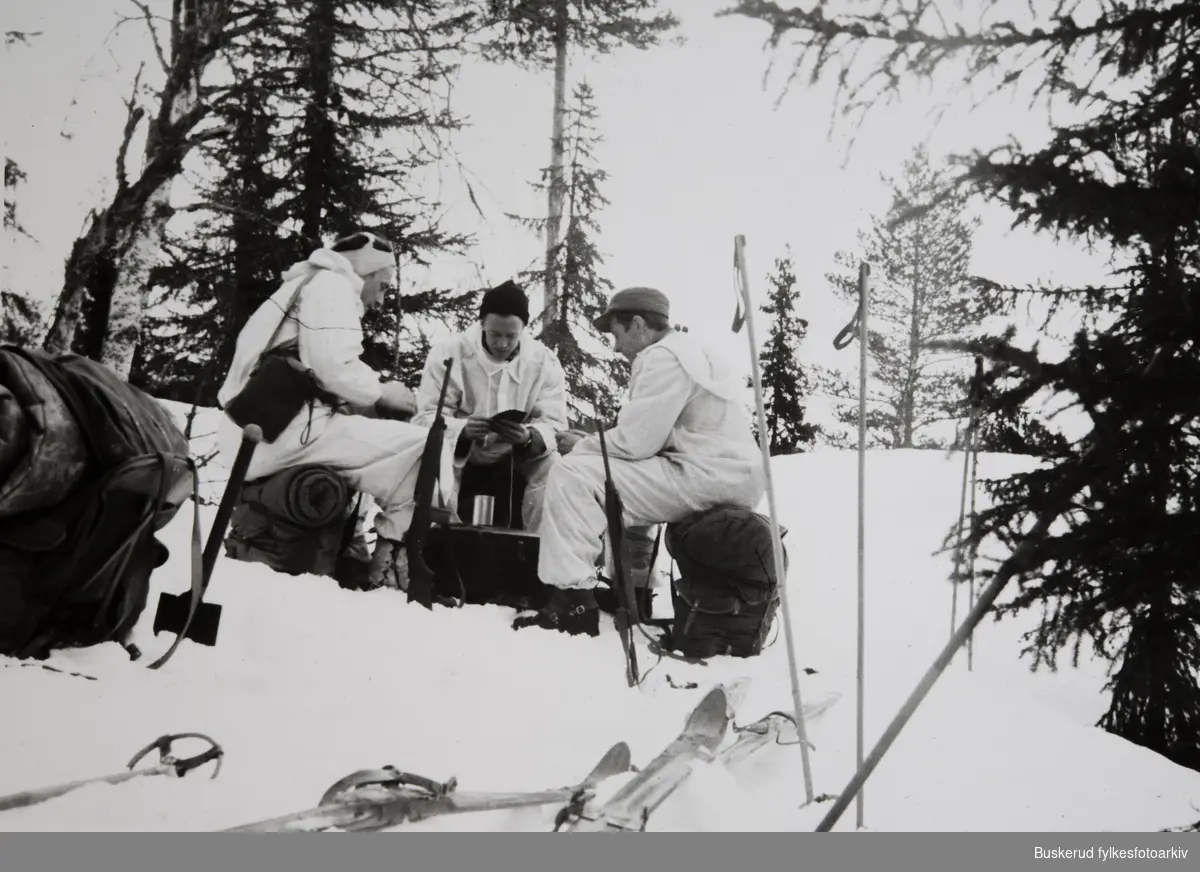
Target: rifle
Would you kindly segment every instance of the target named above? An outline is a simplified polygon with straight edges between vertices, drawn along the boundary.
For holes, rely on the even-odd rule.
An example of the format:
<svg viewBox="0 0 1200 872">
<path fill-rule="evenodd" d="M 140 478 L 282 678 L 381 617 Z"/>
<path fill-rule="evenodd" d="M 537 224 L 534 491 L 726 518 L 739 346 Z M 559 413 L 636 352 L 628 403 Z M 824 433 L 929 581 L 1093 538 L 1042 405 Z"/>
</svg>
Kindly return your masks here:
<svg viewBox="0 0 1200 872">
<path fill-rule="evenodd" d="M 433 584 L 433 573 L 424 560 L 423 553 L 428 531 L 432 520 L 432 508 L 434 489 L 438 476 L 446 426 L 442 409 L 450 380 L 453 358 L 444 360 L 445 372 L 439 395 L 435 418 L 431 425 L 423 451 L 414 492 L 414 514 L 405 537 L 409 576 L 408 602 L 414 601 L 431 610 L 434 601 Z"/>
<path fill-rule="evenodd" d="M 615 579 L 614 584 L 618 604 L 614 620 L 620 637 L 627 666 L 627 680 L 630 688 L 638 684 L 638 669 L 636 651 L 632 631 L 634 626 L 640 622 L 636 602 L 636 595 L 631 576 L 624 569 L 623 504 L 612 477 L 603 428 L 598 425 L 597 429 L 605 471 L 605 509 L 610 550 L 612 554 Z"/>
</svg>

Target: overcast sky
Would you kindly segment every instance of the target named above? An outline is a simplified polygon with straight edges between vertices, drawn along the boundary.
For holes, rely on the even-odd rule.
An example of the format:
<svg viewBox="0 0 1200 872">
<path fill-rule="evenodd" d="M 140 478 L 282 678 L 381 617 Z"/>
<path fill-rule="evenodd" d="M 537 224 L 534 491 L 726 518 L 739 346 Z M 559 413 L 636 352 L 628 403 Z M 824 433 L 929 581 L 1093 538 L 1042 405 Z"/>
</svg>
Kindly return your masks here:
<svg viewBox="0 0 1200 872">
<path fill-rule="evenodd" d="M 572 55 L 569 85 L 586 76 L 595 91 L 604 138 L 598 156 L 610 178 L 603 192 L 612 203 L 600 216 L 607 275 L 617 287 L 650 283 L 672 297 L 675 319 L 725 345 L 741 367 L 749 361 L 745 337 L 728 334 L 734 307 L 732 259 L 734 234 L 746 235 L 751 291 L 761 303 L 773 261 L 790 243 L 802 294 L 801 315 L 810 321 L 810 358 L 847 362 L 830 344 L 849 314 L 823 282 L 835 249 L 853 246 L 857 229 L 887 204 L 879 173 L 894 173 L 916 144 L 930 134 L 929 101 L 914 98 L 872 113 L 847 160 L 848 125 L 829 137 L 832 91 L 796 83 L 777 109 L 783 76 L 762 83 L 772 55 L 764 49 L 765 25 L 738 18 L 714 18 L 725 0 L 674 2 L 688 44 L 643 52 L 624 50 L 596 62 Z M 29 174 L 18 201 L 20 218 L 38 243 L 9 241 L 5 251 L 6 283 L 49 300 L 61 285 L 63 263 L 89 209 L 103 204 L 110 187 L 130 82 L 140 60 L 152 61 L 144 31 L 135 23 L 106 38 L 118 17 L 134 8 L 125 0 L 42 0 L 6 10 L 5 29 L 44 31 L 30 46 L 9 49 L 3 90 L 6 150 Z M 455 143 L 486 215 L 483 221 L 464 197 L 458 168 L 447 166 L 441 174 L 441 194 L 448 198 L 447 226 L 476 233 L 480 244 L 464 259 L 441 259 L 430 269 L 407 268 L 403 284 L 476 287 L 512 276 L 538 256 L 542 241 L 504 218 L 504 211 L 536 215 L 546 207 L 529 186 L 548 161 L 553 73 L 532 74 L 508 67 L 472 65 L 460 73 L 453 96 L 455 109 L 470 121 Z M 975 269 L 997 280 L 1023 283 L 1046 279 L 1075 283 L 1102 278 L 1104 262 L 1077 249 L 1007 230 L 1007 214 L 993 209 L 975 243 Z M 996 145 L 1011 134 L 1034 139 L 1045 134 L 1045 122 L 1020 103 L 992 103 L 985 112 L 951 115 L 931 137 L 932 152 Z M 940 94 L 953 93 L 960 83 L 947 82 Z"/>
</svg>

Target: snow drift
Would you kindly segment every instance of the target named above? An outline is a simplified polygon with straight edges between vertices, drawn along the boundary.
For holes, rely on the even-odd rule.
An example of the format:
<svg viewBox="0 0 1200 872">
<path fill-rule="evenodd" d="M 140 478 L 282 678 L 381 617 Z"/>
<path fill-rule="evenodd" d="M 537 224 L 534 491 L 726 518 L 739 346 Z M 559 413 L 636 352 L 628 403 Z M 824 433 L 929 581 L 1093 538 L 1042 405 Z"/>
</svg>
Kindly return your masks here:
<svg viewBox="0 0 1200 872">
<path fill-rule="evenodd" d="M 311 807 L 332 782 L 354 770 L 390 765 L 472 790 L 537 790 L 574 783 L 614 741 L 628 741 L 636 765 L 644 765 L 678 732 L 687 713 L 714 682 L 741 679 L 748 689 L 737 725 L 792 706 L 783 633 L 753 661 L 719 657 L 702 667 L 639 653 L 646 681 L 638 690 L 626 687 L 620 647 L 609 619 L 597 639 L 510 628 L 512 611 L 493 606 L 425 611 L 390 591 L 346 592 L 327 578 L 280 575 L 258 565 L 219 560 L 207 598 L 224 606 L 219 642 L 213 649 L 186 642 L 161 672 L 144 669 L 173 639 L 150 632 L 159 591 L 185 591 L 191 512 L 181 512 L 164 534 L 172 560 L 159 572 L 135 640 L 146 656 L 134 663 L 117 644 L 58 653 L 44 666 L 0 658 L 0 690 L 8 713 L 2 729 L 0 794 L 119 771 L 136 750 L 160 734 L 195 730 L 212 735 L 227 751 L 220 777 L 207 781 L 207 773 L 88 787 L 36 806 L 0 814 L 0 828 L 11 831 L 193 831 L 229 827 Z M 1017 652 L 1030 620 L 983 624 L 976 636 L 972 671 L 961 651 L 866 784 L 864 806 L 867 829 L 935 831 L 1137 831 L 1184 825 L 1200 818 L 1200 775 L 1094 727 L 1104 701 L 1105 664 L 1092 661 L 1055 673 L 1032 673 Z M 929 451 L 887 451 L 868 456 L 866 675 L 865 731 L 868 750 L 937 655 L 950 632 L 950 554 L 934 555 L 958 514 L 962 458 Z M 789 591 L 805 703 L 838 693 L 839 701 L 809 727 L 815 793 L 840 792 L 855 769 L 856 462 L 853 452 L 824 451 L 775 460 L 777 499 L 791 559 Z M 826 814 L 827 802 L 805 807 L 800 753 L 794 744 L 769 747 L 734 771 L 701 765 L 650 821 L 648 830 L 808 831 Z M 551 830 L 555 808 L 451 816 L 414 825 L 419 830 Z M 195 455 L 209 454 L 217 412 L 202 409 L 193 426 Z M 1030 462 L 1022 457 L 980 456 L 980 476 L 1001 476 Z M 201 473 L 215 502 L 231 458 L 216 457 Z M 836 829 L 854 828 L 854 814 L 848 810 Z M 168 403 L 182 423 L 187 408 Z"/>
</svg>

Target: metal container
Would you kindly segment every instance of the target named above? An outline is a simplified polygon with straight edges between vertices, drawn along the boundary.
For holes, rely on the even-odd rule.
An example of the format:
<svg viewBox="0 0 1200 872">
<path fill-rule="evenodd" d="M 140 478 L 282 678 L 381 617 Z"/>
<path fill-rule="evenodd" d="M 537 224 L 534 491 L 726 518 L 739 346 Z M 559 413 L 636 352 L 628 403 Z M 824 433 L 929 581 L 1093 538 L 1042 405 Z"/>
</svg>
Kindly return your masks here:
<svg viewBox="0 0 1200 872">
<path fill-rule="evenodd" d="M 495 498 L 489 495 L 475 495 L 473 505 L 472 526 L 491 526 L 493 522 Z"/>
</svg>

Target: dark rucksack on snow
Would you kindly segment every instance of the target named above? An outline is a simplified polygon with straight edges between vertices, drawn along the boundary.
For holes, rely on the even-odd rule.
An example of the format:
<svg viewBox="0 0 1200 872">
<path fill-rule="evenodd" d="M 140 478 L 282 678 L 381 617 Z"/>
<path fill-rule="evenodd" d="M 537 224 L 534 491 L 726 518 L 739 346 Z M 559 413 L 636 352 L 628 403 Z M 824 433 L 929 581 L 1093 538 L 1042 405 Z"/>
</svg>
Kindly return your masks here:
<svg viewBox="0 0 1200 872">
<path fill-rule="evenodd" d="M 0 345 L 0 655 L 45 658 L 55 648 L 88 646 L 112 640 L 123 642 L 146 608 L 151 572 L 167 560 L 167 549 L 155 536 L 196 491 L 197 475 L 183 434 L 161 403 L 118 378 L 108 367 L 72 353 L 53 356 L 36 349 Z"/>
<path fill-rule="evenodd" d="M 686 656 L 702 659 L 720 655 L 743 657 L 757 656 L 764 647 L 780 601 L 769 518 L 742 508 L 718 507 L 666 525 L 664 542 L 679 570 L 672 572 L 672 599 L 675 616 L 663 645 Z M 785 573 L 788 558 L 784 551 Z"/>
</svg>

